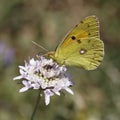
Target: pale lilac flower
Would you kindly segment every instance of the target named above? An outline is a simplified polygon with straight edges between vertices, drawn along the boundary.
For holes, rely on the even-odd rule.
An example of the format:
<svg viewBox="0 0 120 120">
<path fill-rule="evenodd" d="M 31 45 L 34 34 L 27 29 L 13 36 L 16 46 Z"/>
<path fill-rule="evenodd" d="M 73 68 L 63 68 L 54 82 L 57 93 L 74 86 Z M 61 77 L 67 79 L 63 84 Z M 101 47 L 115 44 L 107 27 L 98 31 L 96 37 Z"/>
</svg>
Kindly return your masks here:
<svg viewBox="0 0 120 120">
<path fill-rule="evenodd" d="M 70 93 L 73 94 L 73 92 L 69 87 L 73 85 L 72 80 L 71 82 L 67 76 L 66 77 L 66 72 L 67 70 L 65 66 L 61 66 L 56 63 L 56 62 L 51 59 L 46 59 L 45 57 L 41 56 L 37 56 L 37 60 L 33 59 L 35 58 L 30 59 L 28 63 L 26 62 L 25 61 L 25 66 L 19 66 L 19 69 L 20 75 L 14 78 L 14 80 L 21 79 L 22 79 L 22 83 L 24 87 L 19 90 L 19 92 L 24 92 L 30 89 L 38 89 L 42 90 L 45 95 L 45 103 L 47 106 L 50 102 L 50 97 L 54 95 L 55 94 L 60 95 L 60 91 L 63 90 L 65 90 Z"/>
</svg>

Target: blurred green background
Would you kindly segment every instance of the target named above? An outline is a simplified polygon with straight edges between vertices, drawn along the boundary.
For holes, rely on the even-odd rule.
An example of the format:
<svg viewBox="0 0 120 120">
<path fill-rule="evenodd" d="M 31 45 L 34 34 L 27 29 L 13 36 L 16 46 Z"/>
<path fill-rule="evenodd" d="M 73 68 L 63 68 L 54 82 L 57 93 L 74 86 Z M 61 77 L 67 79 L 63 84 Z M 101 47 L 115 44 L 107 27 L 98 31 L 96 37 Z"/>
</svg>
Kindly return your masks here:
<svg viewBox="0 0 120 120">
<path fill-rule="evenodd" d="M 93 71 L 88 71 L 72 67 L 69 68 L 68 73 L 72 78 L 75 84 L 71 89 L 75 92 L 73 96 L 68 93 L 62 94 L 59 96 L 56 95 L 52 97 L 49 105 L 45 107 L 44 100 L 44 95 L 42 98 L 35 117 L 35 120 L 120 120 L 120 1 L 118 0 L 10 0 L 0 0 L 0 120 L 29 120 L 35 104 L 37 98 L 38 92 L 34 90 L 30 90 L 24 93 L 19 93 L 18 91 L 22 86 L 15 81 L 14 82 L 12 78 L 19 75 L 18 65 L 24 65 L 24 60 L 28 60 L 30 56 L 30 58 L 35 57 L 38 52 L 44 54 L 45 52 L 31 42 L 32 40 L 38 43 L 43 46 L 49 50 L 54 50 L 58 44 L 63 38 L 68 31 L 82 19 L 87 16 L 92 15 L 96 15 L 100 20 L 100 28 L 101 38 L 104 42 L 105 46 L 105 57 L 100 67 Z"/>
</svg>

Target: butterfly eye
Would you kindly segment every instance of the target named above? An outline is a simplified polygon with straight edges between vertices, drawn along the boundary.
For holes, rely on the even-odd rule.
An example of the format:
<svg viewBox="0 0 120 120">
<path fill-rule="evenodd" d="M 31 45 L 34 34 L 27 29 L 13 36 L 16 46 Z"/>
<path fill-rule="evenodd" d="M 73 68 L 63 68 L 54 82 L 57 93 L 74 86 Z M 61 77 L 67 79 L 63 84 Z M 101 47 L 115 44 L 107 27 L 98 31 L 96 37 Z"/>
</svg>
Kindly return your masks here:
<svg viewBox="0 0 120 120">
<path fill-rule="evenodd" d="M 72 36 L 71 39 L 74 40 L 77 38 L 74 36 Z"/>
</svg>

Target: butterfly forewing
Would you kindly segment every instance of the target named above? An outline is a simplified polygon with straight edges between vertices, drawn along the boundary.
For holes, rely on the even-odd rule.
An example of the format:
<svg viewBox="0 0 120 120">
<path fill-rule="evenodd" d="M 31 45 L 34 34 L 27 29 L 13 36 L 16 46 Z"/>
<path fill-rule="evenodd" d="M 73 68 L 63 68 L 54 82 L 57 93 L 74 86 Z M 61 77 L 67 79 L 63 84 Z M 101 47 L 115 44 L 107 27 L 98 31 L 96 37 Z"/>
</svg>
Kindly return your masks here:
<svg viewBox="0 0 120 120">
<path fill-rule="evenodd" d="M 63 48 L 67 46 L 76 40 L 81 39 L 79 38 L 93 37 L 100 38 L 99 35 L 99 22 L 97 17 L 93 15 L 93 16 L 86 17 L 85 19 L 84 19 L 78 24 L 67 34 L 65 38 L 60 44 L 57 49 L 59 49 L 59 47 L 63 47 Z"/>
</svg>

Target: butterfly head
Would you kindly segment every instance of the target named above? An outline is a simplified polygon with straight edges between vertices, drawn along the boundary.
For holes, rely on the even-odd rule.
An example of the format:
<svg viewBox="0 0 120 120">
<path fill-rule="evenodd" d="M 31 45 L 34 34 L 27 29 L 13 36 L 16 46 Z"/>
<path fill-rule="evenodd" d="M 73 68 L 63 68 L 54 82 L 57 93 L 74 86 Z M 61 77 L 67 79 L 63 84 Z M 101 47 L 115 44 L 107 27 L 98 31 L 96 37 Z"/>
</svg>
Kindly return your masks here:
<svg viewBox="0 0 120 120">
<path fill-rule="evenodd" d="M 45 56 L 49 58 L 53 58 L 51 59 L 55 60 L 55 52 L 53 51 L 51 51 L 45 54 Z"/>
</svg>

